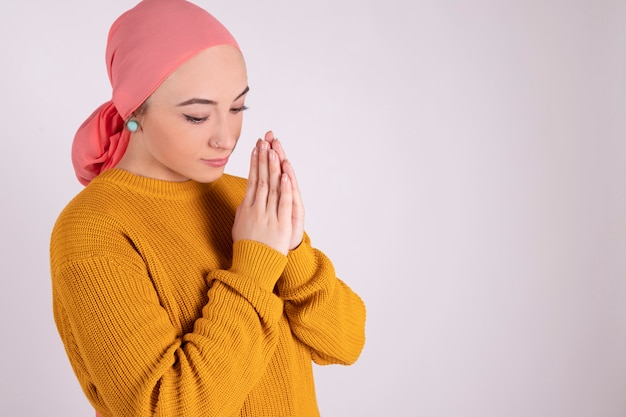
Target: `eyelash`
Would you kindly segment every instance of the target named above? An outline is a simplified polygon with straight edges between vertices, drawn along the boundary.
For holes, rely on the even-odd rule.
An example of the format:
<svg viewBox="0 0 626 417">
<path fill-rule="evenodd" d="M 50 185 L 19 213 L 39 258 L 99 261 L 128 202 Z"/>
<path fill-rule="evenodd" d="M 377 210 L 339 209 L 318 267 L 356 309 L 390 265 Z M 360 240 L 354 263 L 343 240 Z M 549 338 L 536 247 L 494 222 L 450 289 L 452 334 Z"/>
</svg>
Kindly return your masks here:
<svg viewBox="0 0 626 417">
<path fill-rule="evenodd" d="M 185 114 L 186 115 L 184 115 L 188 122 L 192 123 L 193 124 L 199 124 L 207 120 L 208 118 L 209 117 L 202 118 L 198 118 L 190 116 Z"/>
<path fill-rule="evenodd" d="M 208 117 L 199 118 L 184 114 L 184 116 L 187 120 L 189 122 L 193 124 L 199 124 L 209 119 L 208 118 Z M 249 109 L 245 106 L 240 107 L 230 109 L 231 113 L 236 114 Z"/>
<path fill-rule="evenodd" d="M 231 112 L 237 114 L 235 113 L 239 113 L 243 111 L 248 110 L 248 107 L 244 106 L 240 106 L 242 107 L 234 108 L 230 109 Z"/>
</svg>

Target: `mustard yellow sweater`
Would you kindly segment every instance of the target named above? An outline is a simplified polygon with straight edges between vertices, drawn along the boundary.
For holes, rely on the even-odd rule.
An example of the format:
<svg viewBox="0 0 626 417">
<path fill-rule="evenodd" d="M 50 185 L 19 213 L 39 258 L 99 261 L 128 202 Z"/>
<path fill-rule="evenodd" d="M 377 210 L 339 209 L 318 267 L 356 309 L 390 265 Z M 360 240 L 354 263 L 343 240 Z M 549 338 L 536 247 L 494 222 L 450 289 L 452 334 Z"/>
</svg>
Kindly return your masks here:
<svg viewBox="0 0 626 417">
<path fill-rule="evenodd" d="M 335 276 L 332 264 L 323 253 L 311 247 L 309 238 L 286 256 L 260 243 L 242 240 L 233 245 L 231 231 L 235 211 L 243 196 L 246 180 L 228 175 L 211 184 L 166 182 L 141 177 L 115 169 L 103 172 L 69 203 L 57 220 L 51 238 L 51 265 L 54 317 L 71 365 L 88 399 L 101 416 L 318 416 L 312 372 L 312 360 L 319 364 L 351 364 L 358 358 L 364 343 L 365 308 L 360 298 Z"/>
</svg>

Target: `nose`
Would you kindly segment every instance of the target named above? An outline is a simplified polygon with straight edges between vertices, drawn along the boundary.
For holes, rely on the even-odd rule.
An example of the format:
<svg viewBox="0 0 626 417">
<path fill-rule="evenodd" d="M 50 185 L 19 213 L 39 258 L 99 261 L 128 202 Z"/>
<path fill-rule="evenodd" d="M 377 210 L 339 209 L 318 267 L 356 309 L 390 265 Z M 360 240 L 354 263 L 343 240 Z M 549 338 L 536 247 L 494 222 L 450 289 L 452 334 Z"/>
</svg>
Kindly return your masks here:
<svg viewBox="0 0 626 417">
<path fill-rule="evenodd" d="M 237 142 L 240 129 L 236 128 L 237 121 L 231 120 L 235 118 L 227 114 L 225 115 L 220 115 L 216 117 L 213 131 L 211 132 L 211 136 L 209 140 L 209 146 L 214 148 L 232 151 L 234 148 Z"/>
</svg>

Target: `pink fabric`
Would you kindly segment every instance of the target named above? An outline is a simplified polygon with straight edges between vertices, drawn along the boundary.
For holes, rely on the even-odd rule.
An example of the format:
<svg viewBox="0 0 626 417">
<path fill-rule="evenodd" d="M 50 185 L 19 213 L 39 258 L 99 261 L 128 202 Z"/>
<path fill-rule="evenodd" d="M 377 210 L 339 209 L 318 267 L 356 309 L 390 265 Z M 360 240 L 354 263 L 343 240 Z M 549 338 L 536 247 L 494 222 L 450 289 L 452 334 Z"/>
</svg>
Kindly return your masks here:
<svg viewBox="0 0 626 417">
<path fill-rule="evenodd" d="M 124 127 L 124 122 L 154 91 L 166 78 L 182 64 L 201 51 L 213 46 L 227 44 L 238 47 L 237 43 L 225 27 L 206 11 L 185 0 L 143 0 L 116 20 L 110 28 L 106 52 L 107 69 L 112 88 L 112 100 L 101 105 L 81 126 L 76 133 L 72 148 L 72 160 L 77 177 L 82 184 L 86 185 L 102 171 L 114 167 L 121 159 L 127 147 L 130 134 Z"/>
</svg>

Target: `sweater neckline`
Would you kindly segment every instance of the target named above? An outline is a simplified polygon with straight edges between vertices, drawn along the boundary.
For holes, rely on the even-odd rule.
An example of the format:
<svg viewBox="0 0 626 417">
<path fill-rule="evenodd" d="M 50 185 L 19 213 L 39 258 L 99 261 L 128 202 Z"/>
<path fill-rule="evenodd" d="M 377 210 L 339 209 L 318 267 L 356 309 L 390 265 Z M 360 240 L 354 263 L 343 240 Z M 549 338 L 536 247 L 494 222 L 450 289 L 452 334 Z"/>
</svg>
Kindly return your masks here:
<svg viewBox="0 0 626 417">
<path fill-rule="evenodd" d="M 195 197 L 213 188 L 219 179 L 212 183 L 201 183 L 191 180 L 181 181 L 181 182 L 161 180 L 140 176 L 118 168 L 113 168 L 100 173 L 91 183 L 108 183 L 135 192 L 155 197 L 170 199 L 186 199 Z"/>
</svg>

